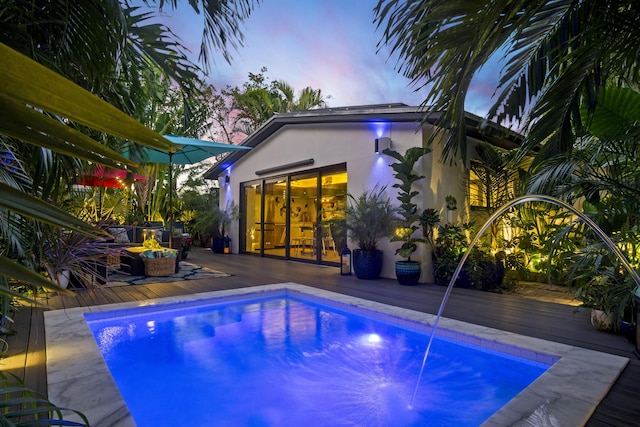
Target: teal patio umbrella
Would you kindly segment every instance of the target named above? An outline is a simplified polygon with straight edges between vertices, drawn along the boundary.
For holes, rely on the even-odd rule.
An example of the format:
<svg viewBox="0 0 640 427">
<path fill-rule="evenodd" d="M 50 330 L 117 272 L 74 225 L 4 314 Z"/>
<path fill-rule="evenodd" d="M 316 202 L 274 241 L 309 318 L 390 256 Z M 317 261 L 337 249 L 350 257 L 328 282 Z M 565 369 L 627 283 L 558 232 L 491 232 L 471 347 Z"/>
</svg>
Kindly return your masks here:
<svg viewBox="0 0 640 427">
<path fill-rule="evenodd" d="M 172 204 L 173 182 L 173 173 L 172 168 L 173 164 L 180 164 L 185 165 L 197 163 L 216 155 L 234 151 L 250 150 L 250 147 L 227 144 L 191 138 L 172 135 L 163 135 L 164 138 L 179 146 L 176 150 L 172 150 L 167 152 L 148 147 L 143 147 L 141 152 L 142 156 L 141 161 L 151 163 L 169 164 L 169 184 L 170 188 L 169 195 L 169 219 L 170 225 L 169 229 L 170 233 L 169 243 L 171 248 L 171 240 L 173 229 L 173 208 Z"/>
</svg>

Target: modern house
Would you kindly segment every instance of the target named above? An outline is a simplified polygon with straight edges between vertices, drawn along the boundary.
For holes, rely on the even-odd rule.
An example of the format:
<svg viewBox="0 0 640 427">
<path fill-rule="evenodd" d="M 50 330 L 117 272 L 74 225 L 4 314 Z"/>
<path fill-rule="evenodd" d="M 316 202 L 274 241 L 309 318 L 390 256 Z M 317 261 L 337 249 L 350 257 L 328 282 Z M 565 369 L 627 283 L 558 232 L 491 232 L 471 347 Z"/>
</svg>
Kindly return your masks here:
<svg viewBox="0 0 640 427">
<path fill-rule="evenodd" d="M 220 181 L 220 207 L 234 201 L 240 208 L 240 220 L 231 228 L 232 252 L 284 258 L 331 265 L 339 264 L 339 254 L 346 241 L 330 225 L 343 217 L 349 194 L 356 195 L 377 185 L 386 187 L 391 200 L 396 203 L 393 172 L 389 165 L 394 160 L 381 153 L 385 146 L 402 153 L 409 147 L 426 145 L 440 115 L 432 114 L 428 121 L 422 124 L 423 110 L 403 104 L 386 104 L 311 110 L 274 115 L 242 143 L 253 150 L 230 153 L 211 168 L 204 177 Z M 419 182 L 420 192 L 417 201 L 419 207 L 440 210 L 442 219 L 446 219 L 445 197 L 452 194 L 459 202 L 453 221 L 468 218 L 471 202 L 480 203 L 487 198 L 470 188 L 470 161 L 453 165 L 441 163 L 441 144 L 434 143 L 432 151 L 417 164 L 425 178 Z M 475 154 L 475 146 L 484 140 L 504 149 L 515 148 L 518 143 L 518 135 L 494 124 L 481 134 L 478 129 L 481 118 L 467 113 L 468 154 L 472 159 Z M 394 262 L 398 259 L 394 254 L 399 244 L 384 240 L 379 245 L 384 252 L 383 277 L 395 277 Z M 431 260 L 425 248 L 420 248 L 412 258 L 423 263 L 421 282 L 431 281 Z M 354 243 L 347 241 L 351 249 L 356 248 Z"/>
</svg>

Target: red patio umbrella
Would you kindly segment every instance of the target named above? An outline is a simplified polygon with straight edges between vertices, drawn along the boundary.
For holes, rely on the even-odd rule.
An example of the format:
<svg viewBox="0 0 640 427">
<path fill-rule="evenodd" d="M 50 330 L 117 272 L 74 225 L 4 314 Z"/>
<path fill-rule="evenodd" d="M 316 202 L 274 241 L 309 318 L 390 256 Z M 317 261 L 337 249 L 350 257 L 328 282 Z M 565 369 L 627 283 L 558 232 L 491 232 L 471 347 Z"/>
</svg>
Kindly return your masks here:
<svg viewBox="0 0 640 427">
<path fill-rule="evenodd" d="M 127 184 L 127 177 L 131 172 L 119 169 L 110 169 L 106 168 L 102 165 L 95 165 L 93 171 L 84 174 L 79 177 L 77 184 L 86 186 L 99 187 L 99 208 L 98 210 L 101 214 L 102 206 L 103 188 L 125 188 Z M 149 179 L 139 174 L 132 174 L 133 181 L 141 181 Z"/>
<path fill-rule="evenodd" d="M 77 183 L 78 185 L 95 187 L 114 188 L 124 188 L 126 183 L 122 180 L 117 178 L 109 178 L 90 176 L 81 176 Z"/>
</svg>

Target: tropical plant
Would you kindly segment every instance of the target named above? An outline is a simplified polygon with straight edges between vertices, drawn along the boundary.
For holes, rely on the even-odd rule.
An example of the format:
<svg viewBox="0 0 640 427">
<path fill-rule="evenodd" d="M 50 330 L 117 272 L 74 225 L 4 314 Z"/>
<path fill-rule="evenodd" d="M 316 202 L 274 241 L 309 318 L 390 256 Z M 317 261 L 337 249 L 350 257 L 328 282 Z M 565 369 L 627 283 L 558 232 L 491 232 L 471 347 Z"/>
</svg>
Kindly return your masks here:
<svg viewBox="0 0 640 427">
<path fill-rule="evenodd" d="M 10 373 L 0 372 L 0 390 L 2 390 L 5 399 L 0 402 L 0 425 L 7 426 L 70 426 L 81 427 L 91 425 L 85 415 L 77 411 L 59 407 L 50 402 L 46 397 L 35 391 L 25 386 L 24 382 L 18 377 Z M 76 422 L 64 419 L 63 412 L 69 411 L 80 419 L 81 422 Z"/>
<path fill-rule="evenodd" d="M 475 147 L 479 159 L 471 162 L 470 169 L 469 195 L 472 208 L 470 212 L 472 220 L 480 224 L 484 223 L 493 211 L 518 196 L 524 194 L 524 187 L 522 179 L 526 175 L 522 172 L 530 158 L 526 158 L 521 162 L 515 162 L 515 150 L 506 151 L 491 144 L 482 142 Z M 481 242 L 490 249 L 491 253 L 497 253 L 506 249 L 507 243 L 504 238 L 506 226 L 506 216 L 502 215 L 491 223 L 488 233 L 483 236 Z M 513 254 L 509 250 L 509 255 Z"/>
<path fill-rule="evenodd" d="M 434 280 L 436 284 L 444 286 L 449 284 L 458 265 L 470 244 L 469 235 L 475 231 L 475 224 L 471 222 L 460 224 L 445 224 L 438 227 L 438 234 L 435 247 L 433 252 Z M 502 262 L 482 247 L 475 247 L 468 257 L 456 282 L 457 286 L 474 288 L 482 291 L 501 292 L 504 276 L 504 268 Z"/>
<path fill-rule="evenodd" d="M 42 224 L 83 236 L 105 233 L 46 201 L 58 201 L 85 161 L 117 168 L 136 166 L 116 148 L 125 140 L 166 151 L 175 147 L 170 142 L 126 114 L 133 100 L 139 101 L 150 93 L 144 77 L 162 73 L 189 93 L 195 69 L 182 52 L 182 48 L 162 25 L 138 26 L 148 15 L 134 16 L 135 8 L 129 8 L 127 2 L 95 0 L 77 1 L 2 1 L 2 28 L 0 32 L 0 192 L 0 301 L 4 323 L 11 298 L 26 298 L 25 294 L 9 286 L 17 281 L 60 291 L 60 287 L 36 271 L 38 256 L 44 249 L 33 242 L 34 231 Z M 224 54 L 241 36 L 238 24 L 248 16 L 256 0 L 241 0 L 222 5 L 216 0 L 203 0 L 189 3 L 198 12 L 201 4 L 207 20 L 205 39 Z M 0 424 L 9 425 L 18 417 L 33 415 L 38 425 L 83 425 L 47 419 L 59 409 L 9 381 L 3 381 L 0 388 L 5 396 Z M 139 33 L 128 38 L 132 30 Z"/>
<path fill-rule="evenodd" d="M 571 254 L 576 248 L 576 241 L 570 234 L 560 235 L 564 231 L 570 231 L 566 225 L 571 223 L 571 215 L 567 212 L 539 204 L 526 203 L 516 207 L 506 215 L 505 222 L 511 227 L 513 236 L 509 239 L 504 239 L 502 245 L 511 249 L 510 254 L 506 257 L 507 267 L 517 271 L 520 279 L 526 280 L 543 281 L 560 283 L 566 270 L 572 262 L 567 259 L 567 254 Z"/>
<path fill-rule="evenodd" d="M 227 235 L 227 231 L 233 221 L 239 219 L 239 209 L 237 205 L 232 201 L 227 202 L 224 208 L 216 207 L 213 212 L 213 220 L 216 227 L 214 231 L 215 233 L 214 237 L 218 237 L 225 238 Z"/>
<path fill-rule="evenodd" d="M 634 299 L 634 291 L 638 287 L 629 275 L 621 273 L 619 263 L 609 263 L 607 259 L 595 260 L 600 263 L 595 267 L 585 268 L 584 263 L 580 269 L 583 275 L 572 275 L 572 278 L 583 284 L 575 290 L 575 298 L 582 304 L 575 309 L 590 308 L 602 311 L 606 314 L 612 316 L 613 321 L 613 330 L 618 332 L 621 320 L 631 321 L 633 317 Z M 590 261 L 594 261 L 592 257 L 587 257 Z"/>
<path fill-rule="evenodd" d="M 228 88 L 223 93 L 233 99 L 232 108 L 238 112 L 235 126 L 248 136 L 252 133 L 275 114 L 310 109 L 318 107 L 322 108 L 326 107 L 326 101 L 320 90 L 309 87 L 302 89 L 296 98 L 293 87 L 281 80 L 274 81 L 268 84 L 265 74 L 268 69 L 264 66 L 258 74 L 249 73 L 249 80 L 241 87 Z"/>
<path fill-rule="evenodd" d="M 637 166 L 637 159 L 640 154 L 638 141 L 640 134 L 638 124 L 640 120 L 640 91 L 629 87 L 608 87 L 598 98 L 598 104 L 590 121 L 586 122 L 587 110 L 582 111 L 586 125 L 585 132 L 577 141 L 576 150 L 559 155 L 545 162 L 529 179 L 529 189 L 533 192 L 543 192 L 582 206 L 582 210 L 621 248 L 632 265 L 637 265 L 640 258 L 635 248 L 640 240 L 640 233 L 637 229 L 640 192 L 640 173 Z M 571 229 L 575 235 L 573 247 L 565 247 L 555 251 L 554 261 L 557 266 L 559 258 L 564 260 L 560 267 L 564 280 L 577 286 L 586 303 L 590 304 L 591 291 L 599 295 L 608 294 L 610 286 L 614 295 L 619 289 L 622 293 L 629 292 L 624 301 L 630 300 L 633 289 L 628 289 L 617 276 L 616 262 L 610 252 L 599 239 L 594 239 L 591 233 L 585 232 L 583 224 L 578 224 Z M 599 287 L 595 289 L 589 279 L 596 281 Z"/>
<path fill-rule="evenodd" d="M 422 229 L 422 233 L 425 240 L 428 244 L 432 251 L 432 253 L 435 251 L 436 245 L 434 233 L 436 228 L 440 221 L 440 215 L 437 210 L 430 208 L 426 208 L 422 213 L 419 220 L 420 225 Z"/>
<path fill-rule="evenodd" d="M 106 283 L 107 258 L 110 253 L 119 253 L 119 250 L 106 248 L 103 244 L 103 240 L 98 236 L 87 236 L 79 233 L 67 232 L 51 227 L 45 227 L 42 234 L 42 240 L 37 246 L 42 248 L 36 263 L 46 272 L 49 278 L 62 286 L 67 287 L 61 281 L 64 276 L 67 282 L 72 276 L 86 287 L 91 287 L 94 279 L 101 283 Z"/>
<path fill-rule="evenodd" d="M 432 112 L 443 113 L 438 119 L 438 135 L 446 131 L 444 157 L 452 161 L 459 155 L 466 160 L 467 136 L 464 106 L 472 81 L 482 67 L 498 56 L 505 58 L 493 105 L 486 117 L 499 123 L 508 122 L 524 130 L 523 156 L 535 147 L 541 148 L 538 159 L 547 159 L 560 152 L 571 151 L 574 141 L 574 132 L 582 128 L 581 117 L 575 113 L 583 105 L 589 118 L 598 104 L 597 98 L 607 82 L 616 80 L 638 83 L 640 66 L 636 48 L 640 33 L 640 3 L 634 0 L 606 1 L 596 0 L 578 1 L 564 0 L 470 2 L 463 0 L 418 0 L 412 1 L 380 0 L 374 10 L 376 24 L 384 30 L 380 44 L 391 46 L 391 54 L 399 55 L 398 70 L 420 88 L 428 86 L 428 93 L 423 105 L 431 107 L 425 113 L 425 121 Z"/>
<path fill-rule="evenodd" d="M 345 213 L 346 217 L 346 227 L 349 232 L 351 241 L 357 244 L 361 251 L 373 251 L 377 250 L 377 244 L 380 238 L 392 236 L 397 222 L 396 213 L 396 209 L 392 206 L 390 198 L 386 193 L 386 186 L 381 186 L 376 185 L 372 189 L 366 190 L 357 197 L 349 193 L 348 196 L 349 201 L 346 207 Z"/>
<path fill-rule="evenodd" d="M 256 4 L 260 4 L 260 0 L 238 0 L 222 3 L 218 0 L 189 0 L 189 5 L 199 14 L 203 15 L 203 33 L 199 57 L 205 66 L 209 65 L 213 60 L 210 56 L 212 51 L 222 54 L 227 63 L 232 61 L 231 50 L 243 44 L 243 36 L 241 30 L 241 24 L 248 19 Z M 179 0 L 149 0 L 150 3 L 159 4 L 160 9 L 167 5 L 174 9 L 178 9 Z"/>
<path fill-rule="evenodd" d="M 469 246 L 469 241 L 466 232 L 468 228 L 468 224 L 459 225 L 447 223 L 438 227 L 435 250 L 432 253 L 434 269 L 434 279 L 436 284 L 446 286 L 453 276 L 453 274 L 462 256 Z"/>
<path fill-rule="evenodd" d="M 193 221 L 187 222 L 189 234 L 203 247 L 211 246 L 210 238 L 218 234 L 218 225 L 215 219 L 219 201 L 219 189 L 215 188 L 210 190 L 208 194 L 190 193 L 185 194 L 185 201 L 187 206 L 193 213 Z"/>
<path fill-rule="evenodd" d="M 8 224 L 20 223 L 20 217 L 32 218 L 77 231 L 91 233 L 97 230 L 36 199 L 30 200 L 29 193 L 41 187 L 35 184 L 22 165 L 31 164 L 19 149 L 31 145 L 52 150 L 75 158 L 116 167 L 134 164 L 117 152 L 89 137 L 85 133 L 97 136 L 103 133 L 165 150 L 172 146 L 158 134 L 146 128 L 117 109 L 48 69 L 21 55 L 4 44 L 0 44 L 2 86 L 0 90 L 1 104 L 0 143 L 7 154 L 2 157 L 13 163 L 6 171 L 19 171 L 0 182 L 0 209 L 15 212 Z M 174 42 L 164 27 L 138 25 L 150 15 L 133 16 L 136 8 L 123 8 L 119 2 L 86 1 L 79 5 L 65 1 L 39 6 L 30 1 L 3 3 L 3 26 L 13 30 L 0 32 L 1 40 L 10 46 L 19 49 L 88 88 L 97 90 L 127 111 L 128 102 L 145 87 L 137 77 L 144 75 L 143 67 L 151 63 L 187 88 L 193 69 L 179 50 L 181 46 Z M 219 49 L 226 55 L 227 48 L 242 36 L 237 24 L 248 16 L 255 1 L 240 1 L 221 9 L 216 2 L 202 1 L 207 24 L 205 35 L 208 45 Z M 48 287 L 47 280 L 2 256 L 0 266 L 3 295 L 7 288 L 6 276 Z M 10 242 L 11 257 L 21 257 L 28 249 L 28 241 L 20 232 L 26 228 L 10 226 L 3 229 L 3 238 Z M 112 83 L 128 81 L 127 91 Z M 126 29 L 140 32 L 128 39 Z M 59 179 L 64 177 L 59 170 L 53 177 Z M 114 61 L 125 58 L 119 65 Z M 116 69 L 122 73 L 115 78 Z M 113 9 L 123 12 L 113 14 Z"/>
<path fill-rule="evenodd" d="M 452 195 L 447 195 L 445 199 L 446 205 L 447 210 L 454 211 L 452 210 L 457 210 L 457 199 Z"/>
<path fill-rule="evenodd" d="M 131 162 L 116 152 L 40 112 L 36 111 L 33 107 L 59 114 L 78 123 L 115 135 L 124 136 L 138 142 L 166 150 L 171 144 L 156 133 L 149 130 L 117 109 L 35 62 L 0 44 L 0 50 L 4 59 L 0 65 L 0 74 L 4 76 L 5 83 L 0 90 L 0 96 L 8 101 L 0 104 L 4 106 L 14 105 L 15 109 L 10 114 L 2 116 L 7 120 L 0 123 L 0 133 L 37 145 L 91 161 L 117 167 Z M 20 182 L 12 178 L 9 172 L 5 170 L 5 180 L 0 185 L 0 208 L 15 215 L 15 220 L 6 222 L 12 229 L 5 229 L 5 233 L 22 233 L 28 229 L 20 218 L 30 218 L 75 232 L 86 234 L 100 233 L 100 230 L 27 193 L 31 185 L 28 175 Z M 16 263 L 5 257 L 0 257 L 2 279 L 8 277 L 51 288 L 51 283 L 30 269 Z M 12 251 L 18 258 L 23 256 L 28 244 L 24 238 L 13 239 Z M 17 170 L 22 170 L 23 159 L 6 144 L 5 156 L 17 164 Z M 15 117 L 18 111 L 24 112 L 21 119 Z M 7 285 L 6 280 L 0 292 L 5 292 Z M 64 93 L 66 97 L 59 97 L 59 93 Z M 15 89 L 26 88 L 20 92 Z M 73 93 L 73 102 L 69 102 Z"/>
<path fill-rule="evenodd" d="M 640 137 L 640 90 L 626 87 L 607 87 L 606 91 L 600 95 L 595 113 L 587 124 L 582 135 L 577 139 L 574 151 L 559 155 L 545 162 L 529 179 L 528 191 L 552 195 L 572 202 L 583 198 L 595 205 L 603 196 L 608 195 L 622 203 L 633 206 L 640 197 L 640 171 L 638 171 L 636 159 L 640 152 L 638 141 Z M 586 118 L 587 111 L 583 109 L 582 114 Z"/>
<path fill-rule="evenodd" d="M 402 246 L 396 250 L 396 254 L 411 261 L 411 256 L 417 249 L 417 243 L 425 243 L 424 239 L 416 236 L 415 234 L 420 227 L 421 214 L 419 213 L 417 205 L 413 200 L 420 192 L 412 188 L 415 183 L 425 177 L 416 173 L 414 169 L 416 162 L 432 150 L 428 148 L 418 147 L 411 147 L 403 154 L 388 148 L 383 150 L 383 154 L 387 155 L 395 159 L 396 163 L 391 163 L 390 166 L 394 171 L 394 176 L 398 182 L 393 184 L 393 187 L 398 189 L 397 200 L 401 203 L 397 211 L 401 218 L 400 225 L 391 241 L 397 241 L 402 242 Z"/>
</svg>

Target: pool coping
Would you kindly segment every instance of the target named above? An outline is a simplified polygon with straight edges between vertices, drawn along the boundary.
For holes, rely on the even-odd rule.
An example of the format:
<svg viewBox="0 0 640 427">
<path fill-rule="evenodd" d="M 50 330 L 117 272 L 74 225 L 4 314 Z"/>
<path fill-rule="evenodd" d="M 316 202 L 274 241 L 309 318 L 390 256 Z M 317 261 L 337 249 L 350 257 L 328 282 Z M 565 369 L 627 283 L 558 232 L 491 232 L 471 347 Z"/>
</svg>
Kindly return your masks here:
<svg viewBox="0 0 640 427">
<path fill-rule="evenodd" d="M 372 311 L 393 317 L 395 322 L 408 327 L 427 327 L 435 321 L 435 315 L 415 311 L 289 282 L 284 283 L 130 302 L 64 309 L 44 312 L 47 362 L 48 398 L 58 406 L 72 408 L 85 414 L 93 425 L 104 427 L 131 427 L 135 424 L 104 361 L 83 314 L 127 309 L 171 303 L 188 303 L 211 298 L 231 298 L 248 294 L 259 296 L 283 291 L 335 301 L 366 312 L 370 316 Z M 556 362 L 540 377 L 485 422 L 483 426 L 584 425 L 630 360 L 623 357 L 521 335 L 446 318 L 439 321 L 439 335 L 445 336 L 544 363 Z M 65 418 L 80 421 L 71 412 Z"/>
</svg>

